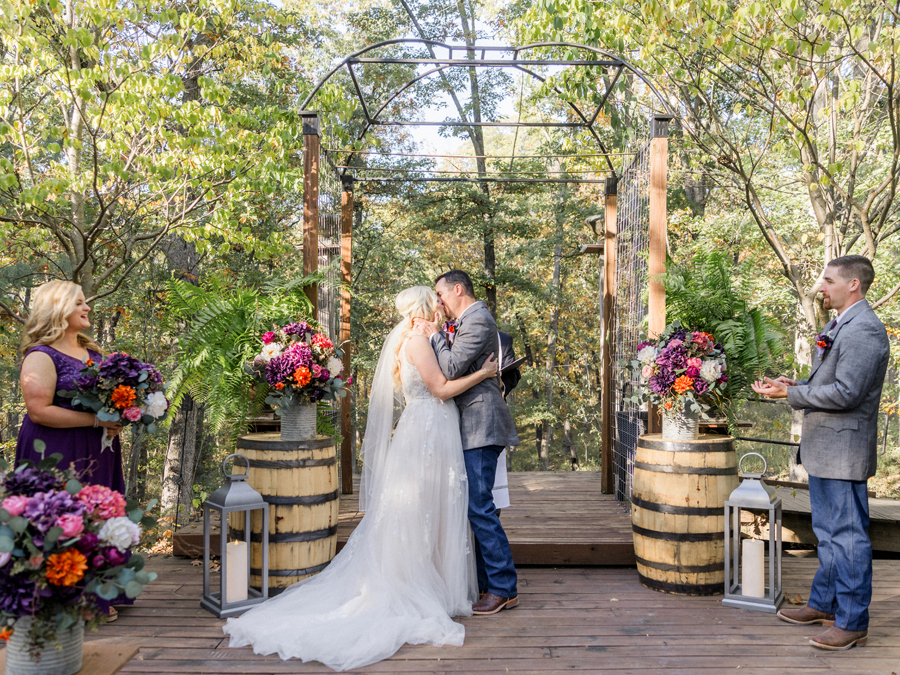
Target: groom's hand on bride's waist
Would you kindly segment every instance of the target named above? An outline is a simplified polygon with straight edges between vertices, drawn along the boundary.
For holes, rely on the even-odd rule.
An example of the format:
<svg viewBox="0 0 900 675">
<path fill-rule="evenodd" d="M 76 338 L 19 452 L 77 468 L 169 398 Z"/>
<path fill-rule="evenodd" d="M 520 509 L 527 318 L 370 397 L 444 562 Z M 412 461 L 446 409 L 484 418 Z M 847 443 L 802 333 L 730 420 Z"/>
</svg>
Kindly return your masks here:
<svg viewBox="0 0 900 675">
<path fill-rule="evenodd" d="M 440 324 L 443 317 L 437 312 L 434 315 L 434 321 L 429 321 L 419 318 L 413 319 L 413 327 L 425 333 L 426 336 L 430 338 L 439 332 Z"/>
</svg>

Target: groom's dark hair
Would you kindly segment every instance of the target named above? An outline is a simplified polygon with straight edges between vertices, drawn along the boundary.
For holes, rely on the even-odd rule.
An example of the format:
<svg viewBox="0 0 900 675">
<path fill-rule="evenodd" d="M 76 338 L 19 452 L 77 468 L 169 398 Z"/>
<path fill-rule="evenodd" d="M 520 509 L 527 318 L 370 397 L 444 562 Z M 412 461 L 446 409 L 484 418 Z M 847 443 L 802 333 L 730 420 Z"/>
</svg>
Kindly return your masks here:
<svg viewBox="0 0 900 675">
<path fill-rule="evenodd" d="M 459 270 L 450 270 L 438 276 L 435 280 L 435 284 L 442 280 L 452 287 L 458 284 L 462 286 L 468 296 L 475 297 L 473 284 L 471 279 L 466 272 Z"/>
<path fill-rule="evenodd" d="M 874 280 L 875 274 L 873 266 L 870 260 L 864 256 L 860 255 L 848 255 L 833 259 L 826 266 L 840 269 L 842 277 L 846 280 L 858 279 L 860 283 L 860 289 L 861 295 L 865 296 L 870 286 Z"/>
</svg>

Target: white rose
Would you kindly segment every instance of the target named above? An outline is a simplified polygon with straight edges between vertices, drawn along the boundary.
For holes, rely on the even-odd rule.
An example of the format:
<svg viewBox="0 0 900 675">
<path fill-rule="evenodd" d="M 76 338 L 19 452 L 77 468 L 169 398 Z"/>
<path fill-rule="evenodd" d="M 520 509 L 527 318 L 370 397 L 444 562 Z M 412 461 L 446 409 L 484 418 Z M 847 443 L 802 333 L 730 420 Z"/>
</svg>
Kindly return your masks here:
<svg viewBox="0 0 900 675">
<path fill-rule="evenodd" d="M 638 361 L 644 366 L 651 365 L 654 361 L 657 355 L 657 349 L 651 345 L 647 345 L 638 352 L 637 357 Z"/>
<path fill-rule="evenodd" d="M 270 361 L 274 358 L 281 356 L 283 350 L 280 344 L 273 342 L 263 347 L 260 357 L 266 362 Z"/>
<path fill-rule="evenodd" d="M 343 365 L 341 360 L 335 357 L 332 357 L 328 359 L 327 368 L 332 377 L 342 372 L 343 368 Z"/>
<path fill-rule="evenodd" d="M 700 369 L 700 374 L 703 379 L 711 383 L 717 381 L 721 375 L 722 371 L 722 366 L 718 361 L 708 360 L 703 363 Z"/>
<path fill-rule="evenodd" d="M 98 533 L 99 538 L 103 541 L 123 552 L 132 546 L 139 543 L 141 535 L 141 529 L 139 525 L 133 522 L 127 517 L 116 517 L 105 522 Z"/>
<path fill-rule="evenodd" d="M 158 419 L 164 415 L 168 407 L 168 402 L 163 392 L 153 392 L 146 397 L 145 403 L 140 409 L 142 414 L 145 414 Z"/>
</svg>

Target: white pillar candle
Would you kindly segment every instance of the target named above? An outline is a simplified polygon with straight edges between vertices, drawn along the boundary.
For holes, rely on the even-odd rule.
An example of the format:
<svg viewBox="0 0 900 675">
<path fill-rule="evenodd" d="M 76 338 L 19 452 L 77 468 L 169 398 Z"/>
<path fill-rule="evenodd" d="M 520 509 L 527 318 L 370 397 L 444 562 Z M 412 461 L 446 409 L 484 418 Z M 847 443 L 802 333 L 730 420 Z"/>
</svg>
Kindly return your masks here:
<svg viewBox="0 0 900 675">
<path fill-rule="evenodd" d="M 742 596 L 760 598 L 765 597 L 765 544 L 762 540 L 744 539 L 742 543 L 742 567 L 741 572 Z"/>
<path fill-rule="evenodd" d="M 248 550 L 246 542 L 234 541 L 226 544 L 226 577 L 224 602 L 232 603 L 248 599 Z"/>
</svg>

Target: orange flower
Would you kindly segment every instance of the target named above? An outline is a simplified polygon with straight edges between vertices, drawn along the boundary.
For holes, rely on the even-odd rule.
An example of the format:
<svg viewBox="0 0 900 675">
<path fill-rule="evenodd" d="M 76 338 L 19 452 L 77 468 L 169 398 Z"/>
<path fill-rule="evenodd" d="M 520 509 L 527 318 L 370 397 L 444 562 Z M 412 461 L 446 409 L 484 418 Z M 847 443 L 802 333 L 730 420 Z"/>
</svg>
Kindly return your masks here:
<svg viewBox="0 0 900 675">
<path fill-rule="evenodd" d="M 0 632 L 0 640 L 5 642 L 9 640 L 13 633 L 13 628 L 9 626 L 5 626 Z"/>
<path fill-rule="evenodd" d="M 87 568 L 87 558 L 75 548 L 69 548 L 59 553 L 53 554 L 47 560 L 47 578 L 50 583 L 59 586 L 72 586 L 82 579 Z"/>
<path fill-rule="evenodd" d="M 284 384 L 279 382 L 280 383 L 276 383 L 275 388 L 276 390 L 280 390 L 284 388 Z"/>
<path fill-rule="evenodd" d="M 676 379 L 673 385 L 674 390 L 679 394 L 683 394 L 686 390 L 693 389 L 693 379 L 686 376 L 687 375 L 682 375 Z"/>
<path fill-rule="evenodd" d="M 121 410 L 131 406 L 134 402 L 136 398 L 136 394 L 134 389 L 126 385 L 120 385 L 115 388 L 112 394 L 111 400 L 115 407 Z"/>
<path fill-rule="evenodd" d="M 310 382 L 311 376 L 310 370 L 306 366 L 302 366 L 294 371 L 294 379 L 296 384 L 301 387 L 306 385 Z"/>
<path fill-rule="evenodd" d="M 86 366 L 90 367 L 94 365 L 95 365 L 94 359 L 88 358 L 86 362 Z"/>
<path fill-rule="evenodd" d="M 667 401 L 665 404 L 665 408 L 667 409 L 671 409 L 673 406 L 672 402 L 671 401 Z"/>
</svg>

